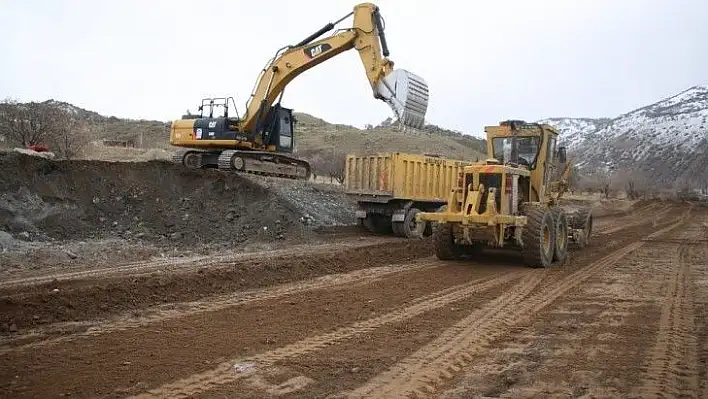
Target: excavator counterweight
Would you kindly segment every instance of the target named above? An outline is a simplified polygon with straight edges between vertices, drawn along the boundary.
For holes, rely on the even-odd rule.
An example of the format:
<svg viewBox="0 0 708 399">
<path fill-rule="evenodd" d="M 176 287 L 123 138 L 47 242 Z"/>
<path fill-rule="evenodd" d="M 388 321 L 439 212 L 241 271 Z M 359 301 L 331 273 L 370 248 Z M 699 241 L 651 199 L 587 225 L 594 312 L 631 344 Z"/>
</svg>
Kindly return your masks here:
<svg viewBox="0 0 708 399">
<path fill-rule="evenodd" d="M 197 115 L 185 115 L 182 119 L 171 122 L 170 144 L 182 148 L 174 154 L 173 161 L 191 168 L 209 168 L 299 179 L 310 179 L 311 168 L 308 162 L 289 155 L 293 152 L 295 143 L 293 111 L 280 105 L 285 87 L 300 74 L 348 50 L 357 49 L 374 97 L 388 104 L 403 127 L 422 128 L 425 122 L 429 96 L 427 83 L 420 77 L 404 69 L 393 69 L 394 62 L 387 58 L 389 53 L 384 30 L 384 22 L 377 5 L 369 3 L 355 5 L 354 10 L 336 22 L 328 24 L 297 44 L 281 48 L 263 69 L 246 104 L 244 116 L 229 116 L 229 104 L 236 108 L 232 98 L 203 99 Z M 326 38 L 318 39 L 342 21 L 353 15 L 353 27 L 340 30 Z M 224 116 L 214 116 L 214 108 L 224 106 Z"/>
</svg>

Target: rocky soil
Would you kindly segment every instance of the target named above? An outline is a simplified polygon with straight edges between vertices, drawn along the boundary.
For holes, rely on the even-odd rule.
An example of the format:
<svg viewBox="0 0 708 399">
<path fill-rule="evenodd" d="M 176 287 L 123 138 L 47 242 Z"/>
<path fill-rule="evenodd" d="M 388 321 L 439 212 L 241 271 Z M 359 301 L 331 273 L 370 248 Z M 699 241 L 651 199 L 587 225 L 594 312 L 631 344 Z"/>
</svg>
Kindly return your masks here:
<svg viewBox="0 0 708 399">
<path fill-rule="evenodd" d="M 0 246 L 0 264 L 9 267 L 39 267 L 81 261 L 104 262 L 124 257 L 126 261 L 157 256 L 179 256 L 213 251 L 259 249 L 316 240 L 319 227 L 354 225 L 353 204 L 339 187 L 252 176 L 232 175 L 213 170 L 190 170 L 162 161 L 134 162 L 70 161 L 56 161 L 15 153 L 0 153 Z"/>
</svg>

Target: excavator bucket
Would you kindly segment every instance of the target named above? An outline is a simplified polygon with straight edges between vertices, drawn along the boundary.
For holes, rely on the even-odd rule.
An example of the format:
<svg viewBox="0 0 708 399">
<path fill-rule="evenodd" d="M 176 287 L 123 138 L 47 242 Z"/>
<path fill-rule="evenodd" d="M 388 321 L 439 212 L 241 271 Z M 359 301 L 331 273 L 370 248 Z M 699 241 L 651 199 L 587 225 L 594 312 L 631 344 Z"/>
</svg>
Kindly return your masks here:
<svg viewBox="0 0 708 399">
<path fill-rule="evenodd" d="M 427 83 L 420 77 L 408 71 L 402 69 L 395 70 L 382 79 L 377 85 L 375 95 L 384 101 L 392 108 L 398 119 L 405 126 L 420 129 L 424 126 L 428 103 L 429 95 Z"/>
</svg>

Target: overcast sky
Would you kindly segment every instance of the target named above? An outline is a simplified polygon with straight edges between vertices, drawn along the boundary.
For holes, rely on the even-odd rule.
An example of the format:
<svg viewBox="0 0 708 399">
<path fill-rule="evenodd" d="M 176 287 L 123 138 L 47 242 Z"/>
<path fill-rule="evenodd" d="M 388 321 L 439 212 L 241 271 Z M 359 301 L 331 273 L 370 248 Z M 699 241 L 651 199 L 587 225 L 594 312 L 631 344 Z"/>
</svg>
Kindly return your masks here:
<svg viewBox="0 0 708 399">
<path fill-rule="evenodd" d="M 555 116 L 615 116 L 708 81 L 708 0 L 539 0 L 453 1 L 379 0 L 392 59 L 398 66 L 426 78 L 431 95 L 427 118 L 432 123 L 477 134 L 484 126 L 509 118 L 533 120 Z M 0 0 L 0 98 L 12 97 L 21 101 L 58 99 L 110 116 L 167 120 L 180 117 L 186 109 L 194 110 L 202 97 L 234 95 L 241 112 L 263 64 L 283 45 L 296 43 L 325 24 L 349 12 L 357 2 L 338 0 L 265 1 L 105 0 Z M 303 73 L 287 87 L 283 104 L 334 122 L 357 125 L 375 124 L 393 114 L 386 104 L 374 99 L 355 49 Z M 340 27 L 351 25 L 350 17 Z"/>
</svg>

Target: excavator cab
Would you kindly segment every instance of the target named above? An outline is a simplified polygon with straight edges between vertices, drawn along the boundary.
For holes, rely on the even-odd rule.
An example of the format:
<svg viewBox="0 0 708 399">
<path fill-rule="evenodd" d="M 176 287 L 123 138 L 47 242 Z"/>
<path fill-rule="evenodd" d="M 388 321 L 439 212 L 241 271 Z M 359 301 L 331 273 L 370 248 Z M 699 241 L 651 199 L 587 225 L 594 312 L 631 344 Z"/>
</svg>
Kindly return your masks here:
<svg viewBox="0 0 708 399">
<path fill-rule="evenodd" d="M 276 103 L 274 106 L 270 107 L 269 111 L 264 121 L 262 131 L 262 138 L 265 145 L 270 149 L 275 148 L 278 152 L 285 153 L 293 153 L 294 139 L 293 133 L 294 129 L 294 118 L 292 114 L 292 109 L 283 107 Z"/>
</svg>

